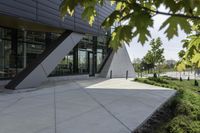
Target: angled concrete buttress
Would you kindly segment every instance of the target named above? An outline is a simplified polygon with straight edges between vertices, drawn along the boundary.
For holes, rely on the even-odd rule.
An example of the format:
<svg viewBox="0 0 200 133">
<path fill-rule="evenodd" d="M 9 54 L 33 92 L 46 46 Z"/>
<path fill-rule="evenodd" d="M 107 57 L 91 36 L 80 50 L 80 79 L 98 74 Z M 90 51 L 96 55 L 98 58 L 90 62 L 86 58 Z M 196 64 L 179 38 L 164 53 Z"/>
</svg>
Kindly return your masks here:
<svg viewBox="0 0 200 133">
<path fill-rule="evenodd" d="M 70 31 L 66 31 L 42 53 L 42 55 L 38 58 L 31 64 L 21 72 L 18 74 L 17 74 L 15 78 L 8 83 L 5 87 L 8 89 L 19 89 L 36 87 L 42 83 L 43 82 L 47 80 L 48 76 L 55 68 L 60 62 L 63 58 L 63 57 L 69 53 L 78 42 L 82 39 L 83 35 L 81 34 Z"/>
<path fill-rule="evenodd" d="M 130 59 L 126 48 L 125 45 L 120 48 L 119 48 L 117 52 L 113 51 L 112 52 L 106 63 L 103 68 L 99 76 L 102 77 L 111 78 L 109 77 L 116 78 L 135 78 L 135 72 L 132 64 Z"/>
</svg>

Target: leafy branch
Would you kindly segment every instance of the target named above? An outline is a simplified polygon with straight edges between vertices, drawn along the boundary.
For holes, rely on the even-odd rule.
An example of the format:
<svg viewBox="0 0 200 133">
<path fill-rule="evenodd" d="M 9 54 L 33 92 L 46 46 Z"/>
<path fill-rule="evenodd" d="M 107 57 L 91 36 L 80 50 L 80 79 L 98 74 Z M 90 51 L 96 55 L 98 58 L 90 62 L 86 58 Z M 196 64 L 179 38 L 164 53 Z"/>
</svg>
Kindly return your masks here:
<svg viewBox="0 0 200 133">
<path fill-rule="evenodd" d="M 178 36 L 178 30 L 181 29 L 187 34 L 191 33 L 192 28 L 192 24 L 200 23 L 200 1 L 198 0 L 139 0 L 110 0 L 111 4 L 115 4 L 115 9 L 110 15 L 106 17 L 102 24 L 105 29 L 110 28 L 116 24 L 118 24 L 115 29 L 112 33 L 110 43 L 110 45 L 115 51 L 125 43 L 129 44 L 134 37 L 137 37 L 139 43 L 144 44 L 151 38 L 151 34 L 149 28 L 154 26 L 154 21 L 152 17 L 158 14 L 170 16 L 169 18 L 162 23 L 160 29 L 166 29 L 164 32 L 168 39 L 172 39 L 174 36 Z M 94 24 L 95 19 L 98 14 L 95 7 L 98 4 L 103 7 L 106 0 L 63 0 L 63 1 L 60 7 L 61 16 L 64 17 L 66 14 L 73 15 L 75 7 L 79 4 L 83 9 L 82 18 L 87 21 L 92 26 L 93 22 Z M 163 6 L 170 10 L 168 12 L 163 12 L 158 10 L 159 6 Z M 126 24 L 122 23 L 126 21 Z"/>
<path fill-rule="evenodd" d="M 157 16 L 159 14 L 168 16 L 181 17 L 187 19 L 195 19 L 200 20 L 200 17 L 198 16 L 194 16 L 182 14 L 168 13 L 170 12 L 166 13 L 168 12 L 164 12 L 157 10 L 153 10 L 143 6 L 140 7 L 143 8 L 145 10 L 147 10 L 151 12 L 156 14 Z"/>
</svg>

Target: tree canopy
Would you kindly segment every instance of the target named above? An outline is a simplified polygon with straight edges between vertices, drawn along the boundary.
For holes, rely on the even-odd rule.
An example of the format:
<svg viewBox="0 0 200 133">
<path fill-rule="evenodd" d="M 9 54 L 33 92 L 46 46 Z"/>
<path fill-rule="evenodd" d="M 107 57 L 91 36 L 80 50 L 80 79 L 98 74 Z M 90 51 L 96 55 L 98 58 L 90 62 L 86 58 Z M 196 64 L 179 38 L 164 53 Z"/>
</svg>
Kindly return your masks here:
<svg viewBox="0 0 200 133">
<path fill-rule="evenodd" d="M 190 66 L 196 68 L 200 68 L 200 25 L 194 25 L 192 29 L 193 29 L 193 31 L 186 39 L 182 40 L 183 46 L 183 50 L 180 51 L 179 54 L 180 61 L 176 64 L 177 70 L 181 71 L 185 70 L 187 66 Z"/>
<path fill-rule="evenodd" d="M 154 24 L 153 17 L 159 14 L 170 16 L 165 22 L 161 24 L 160 29 L 165 29 L 165 34 L 168 39 L 172 39 L 174 36 L 178 36 L 178 30 L 179 28 L 187 34 L 191 32 L 191 25 L 199 23 L 200 19 L 200 0 L 63 0 L 60 6 L 61 17 L 63 17 L 66 15 L 73 15 L 76 6 L 79 5 L 84 9 L 82 14 L 82 18 L 87 21 L 91 25 L 93 24 L 97 15 L 98 15 L 95 7 L 98 3 L 98 5 L 103 6 L 106 1 L 109 1 L 111 5 L 115 5 L 115 10 L 105 19 L 102 25 L 105 29 L 109 28 L 115 24 L 116 26 L 112 34 L 110 41 L 110 46 L 115 50 L 125 43 L 129 44 L 133 37 L 138 37 L 138 41 L 142 44 L 148 41 L 151 36 L 149 29 Z M 166 8 L 166 12 L 161 11 L 159 10 L 162 5 Z"/>
<path fill-rule="evenodd" d="M 144 57 L 143 59 L 145 63 L 150 64 L 151 64 L 152 67 L 155 67 L 155 65 L 159 64 L 164 62 L 165 58 L 163 54 L 164 53 L 164 49 L 162 47 L 161 49 L 162 43 L 162 42 L 160 38 L 158 37 L 157 39 L 153 39 L 150 43 L 151 48 Z"/>
</svg>

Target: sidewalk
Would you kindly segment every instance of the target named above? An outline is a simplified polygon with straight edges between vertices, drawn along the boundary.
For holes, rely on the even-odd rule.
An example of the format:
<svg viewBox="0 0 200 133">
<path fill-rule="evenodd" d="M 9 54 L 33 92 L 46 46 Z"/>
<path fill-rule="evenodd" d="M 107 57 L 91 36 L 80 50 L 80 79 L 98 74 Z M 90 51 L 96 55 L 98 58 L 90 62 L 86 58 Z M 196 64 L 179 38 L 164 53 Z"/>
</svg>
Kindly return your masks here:
<svg viewBox="0 0 200 133">
<path fill-rule="evenodd" d="M 71 81 L 65 81 L 45 84 L 35 90 L 30 90 L 27 92 L 13 92 L 10 94 L 0 93 L 0 133 L 77 133 L 130 133 L 149 117 L 151 116 L 153 112 L 157 109 L 171 97 L 175 94 L 174 90 L 143 84 L 123 79 L 111 79 L 111 80 L 100 78 L 94 78 L 96 79 Z"/>
</svg>

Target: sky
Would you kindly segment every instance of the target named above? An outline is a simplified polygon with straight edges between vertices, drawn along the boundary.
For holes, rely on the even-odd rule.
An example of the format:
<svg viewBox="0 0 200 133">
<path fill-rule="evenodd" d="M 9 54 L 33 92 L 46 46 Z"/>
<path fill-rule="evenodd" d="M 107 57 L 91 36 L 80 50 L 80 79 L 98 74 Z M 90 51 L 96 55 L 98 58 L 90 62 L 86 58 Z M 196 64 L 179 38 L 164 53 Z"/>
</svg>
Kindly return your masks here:
<svg viewBox="0 0 200 133">
<path fill-rule="evenodd" d="M 169 41 L 164 33 L 165 29 L 159 31 L 159 29 L 161 25 L 168 17 L 169 16 L 159 15 L 158 15 L 153 17 L 154 23 L 154 27 L 152 28 L 150 28 L 150 30 L 152 38 L 148 39 L 150 40 L 144 44 L 144 46 L 137 42 L 137 38 L 133 38 L 133 39 L 129 46 L 125 46 L 127 47 L 127 50 L 131 59 L 132 62 L 134 58 L 143 58 L 143 57 L 147 52 L 150 48 L 149 44 L 152 39 L 155 38 L 160 37 L 163 43 L 164 53 L 165 59 L 168 60 L 172 59 L 174 60 L 178 60 L 178 52 L 182 49 L 181 40 L 185 39 L 186 38 L 186 34 L 183 31 L 179 30 L 178 33 L 179 33 L 178 37 L 175 37 L 170 40 Z"/>
</svg>

